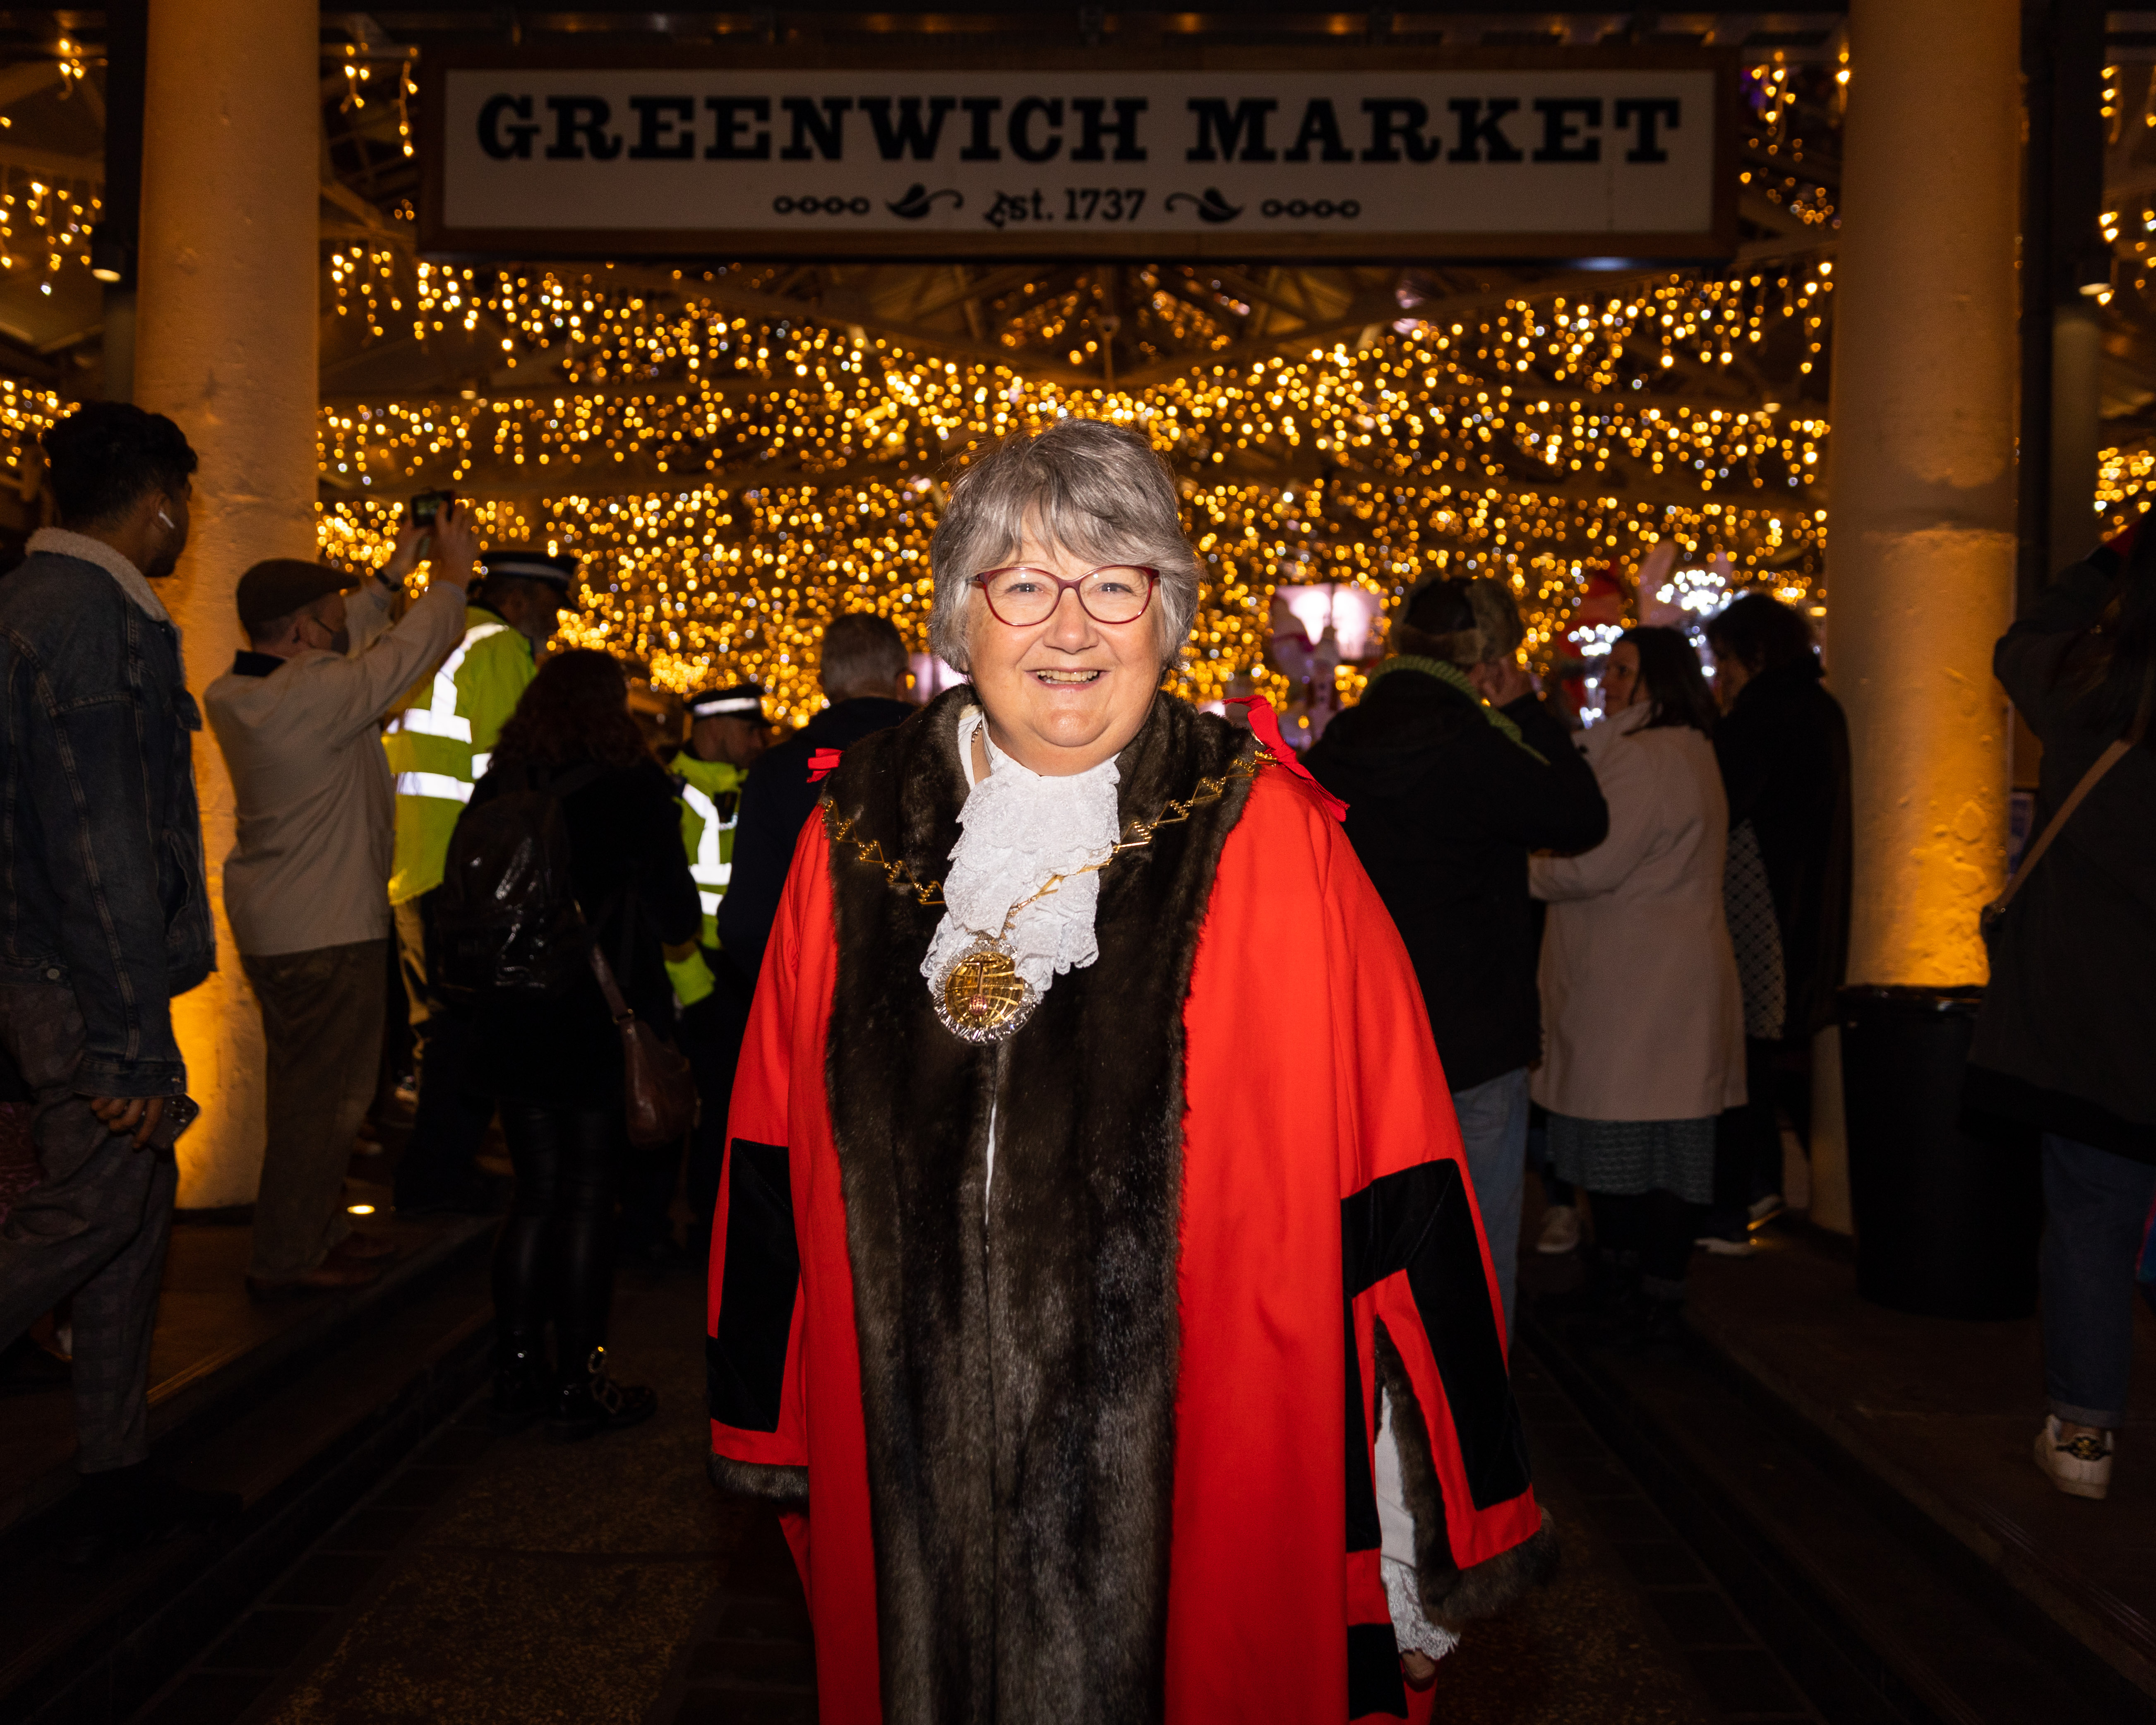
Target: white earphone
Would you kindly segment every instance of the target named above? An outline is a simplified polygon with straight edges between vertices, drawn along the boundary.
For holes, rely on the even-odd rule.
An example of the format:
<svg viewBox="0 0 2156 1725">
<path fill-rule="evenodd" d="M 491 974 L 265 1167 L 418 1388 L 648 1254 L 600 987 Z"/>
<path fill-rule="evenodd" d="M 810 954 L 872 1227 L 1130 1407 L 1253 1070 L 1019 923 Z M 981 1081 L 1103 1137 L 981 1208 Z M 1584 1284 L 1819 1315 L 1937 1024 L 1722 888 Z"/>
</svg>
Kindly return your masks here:
<svg viewBox="0 0 2156 1725">
<path fill-rule="evenodd" d="M 173 528 L 175 524 L 166 511 L 162 507 L 157 513 L 157 520 L 168 529 Z"/>
</svg>

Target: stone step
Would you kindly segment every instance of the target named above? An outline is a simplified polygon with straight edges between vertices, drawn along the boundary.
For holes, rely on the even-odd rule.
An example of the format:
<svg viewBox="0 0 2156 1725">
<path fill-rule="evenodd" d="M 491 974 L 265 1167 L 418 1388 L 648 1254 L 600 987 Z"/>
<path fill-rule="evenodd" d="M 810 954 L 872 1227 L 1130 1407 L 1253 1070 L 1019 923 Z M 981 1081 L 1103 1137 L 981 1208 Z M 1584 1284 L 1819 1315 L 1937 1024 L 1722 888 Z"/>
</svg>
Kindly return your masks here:
<svg viewBox="0 0 2156 1725">
<path fill-rule="evenodd" d="M 2121 1722 L 2156 1718 L 2156 1707 L 2126 1673 L 2104 1661 L 1989 1567 L 1975 1561 L 1907 1497 L 1852 1458 L 1716 1345 L 1704 1321 L 1683 1350 L 1630 1355 L 1584 1341 L 1579 1324 L 1537 1321 L 1527 1301 L 1522 1337 L 1620 1457 L 1825 1717 L 1880 1725 L 1917 1722 L 2009 1725 L 2048 1716 Z"/>
<path fill-rule="evenodd" d="M 47 1553 L 73 1482 L 71 1396 L 63 1389 L 0 1400 L 0 1498 L 10 1524 L 0 1537 L 0 1717 L 32 1725 L 119 1725 L 275 1574 L 405 1456 L 484 1380 L 489 1364 L 488 1218 L 452 1218 L 384 1224 L 405 1250 L 390 1271 L 369 1288 L 264 1304 L 248 1301 L 244 1288 L 245 1229 L 177 1228 L 153 1358 L 152 1426 L 156 1466 L 190 1486 L 239 1492 L 247 1506 L 239 1522 L 213 1534 L 183 1535 L 85 1574 L 60 1568 Z"/>
</svg>

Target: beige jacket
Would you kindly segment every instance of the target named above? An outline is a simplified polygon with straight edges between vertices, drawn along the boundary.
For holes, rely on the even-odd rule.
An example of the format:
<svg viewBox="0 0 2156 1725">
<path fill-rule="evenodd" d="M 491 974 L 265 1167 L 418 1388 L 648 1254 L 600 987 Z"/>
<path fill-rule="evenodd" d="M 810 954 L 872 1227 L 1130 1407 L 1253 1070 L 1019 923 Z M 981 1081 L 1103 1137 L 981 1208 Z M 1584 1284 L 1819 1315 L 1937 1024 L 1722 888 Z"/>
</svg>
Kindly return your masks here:
<svg viewBox="0 0 2156 1725">
<path fill-rule="evenodd" d="M 1642 704 L 1585 732 L 1580 746 L 1594 768 L 1609 811 L 1609 834 L 1600 845 L 1576 857 L 1532 859 L 1531 889 L 1550 905 L 1540 963 L 1546 1053 L 1531 1083 L 1533 1099 L 1550 1111 L 1585 1119 L 1618 1121 L 1694 1119 L 1715 1115 L 1746 1100 L 1741 995 L 1722 901 L 1728 809 L 1711 742 L 1691 727 L 1640 728 L 1650 711 Z"/>
<path fill-rule="evenodd" d="M 205 691 L 204 706 L 230 773 L 237 809 L 237 842 L 225 860 L 223 892 L 235 942 L 243 953 L 265 957 L 388 937 L 393 925 L 387 896 L 393 838 L 393 785 L 378 732 L 381 719 L 409 687 L 454 647 L 465 629 L 465 593 L 446 582 L 431 586 L 394 627 L 386 629 L 390 596 L 369 579 L 346 598 L 351 653 L 309 652 L 286 661 L 264 676 L 264 656 L 245 653 Z"/>
</svg>

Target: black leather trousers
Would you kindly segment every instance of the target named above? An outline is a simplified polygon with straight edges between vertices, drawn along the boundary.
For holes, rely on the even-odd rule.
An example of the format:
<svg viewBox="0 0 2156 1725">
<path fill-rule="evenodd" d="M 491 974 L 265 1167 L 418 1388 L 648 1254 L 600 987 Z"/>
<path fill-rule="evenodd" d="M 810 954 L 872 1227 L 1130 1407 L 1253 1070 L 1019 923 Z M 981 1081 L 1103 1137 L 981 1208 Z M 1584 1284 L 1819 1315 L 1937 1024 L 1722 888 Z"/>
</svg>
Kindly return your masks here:
<svg viewBox="0 0 2156 1725">
<path fill-rule="evenodd" d="M 498 1239 L 492 1267 L 498 1336 L 506 1353 L 542 1352 L 547 1326 L 555 1327 L 557 1373 L 563 1382 L 580 1381 L 592 1352 L 604 1343 L 614 1279 L 614 1207 L 618 1172 L 627 1148 L 622 1106 L 562 1108 L 503 1098 L 500 1111 L 516 1179 L 515 1199 Z"/>
</svg>

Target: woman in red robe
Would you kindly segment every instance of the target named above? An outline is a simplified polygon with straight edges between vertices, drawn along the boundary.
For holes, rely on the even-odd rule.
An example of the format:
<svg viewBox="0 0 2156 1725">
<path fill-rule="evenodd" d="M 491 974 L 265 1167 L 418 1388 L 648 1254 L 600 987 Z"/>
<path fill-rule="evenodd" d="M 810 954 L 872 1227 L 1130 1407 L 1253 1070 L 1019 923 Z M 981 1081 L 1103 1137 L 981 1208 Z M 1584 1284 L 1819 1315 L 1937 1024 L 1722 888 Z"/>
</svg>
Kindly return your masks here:
<svg viewBox="0 0 2156 1725">
<path fill-rule="evenodd" d="M 820 1715 L 827 1722 L 1325 1722 L 1428 1715 L 1428 1654 L 1537 1580 L 1553 1560 L 1508 1387 L 1492 1277 L 1445 1086 L 1405 951 L 1322 794 L 1283 749 L 1158 691 L 1194 611 L 1198 578 L 1165 467 L 1128 431 L 1069 420 L 999 447 L 959 480 L 937 536 L 932 645 L 972 677 L 900 726 L 849 749 L 801 839 L 760 981 L 733 1096 L 711 1271 L 711 1473 L 721 1487 L 781 1505 L 814 1621 Z"/>
</svg>

